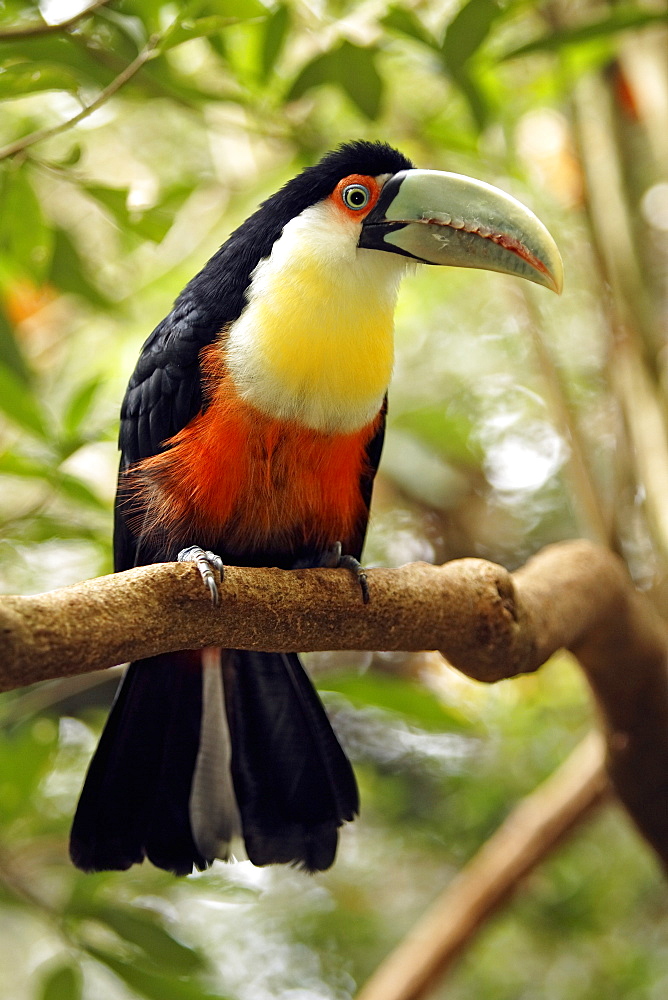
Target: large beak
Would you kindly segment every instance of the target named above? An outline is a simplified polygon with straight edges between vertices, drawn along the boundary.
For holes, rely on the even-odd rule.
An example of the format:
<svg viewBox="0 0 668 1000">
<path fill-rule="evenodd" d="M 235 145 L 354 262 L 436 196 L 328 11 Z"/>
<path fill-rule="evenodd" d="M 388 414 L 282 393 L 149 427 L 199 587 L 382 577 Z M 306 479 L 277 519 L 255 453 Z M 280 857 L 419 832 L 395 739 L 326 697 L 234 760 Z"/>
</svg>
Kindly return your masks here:
<svg viewBox="0 0 668 1000">
<path fill-rule="evenodd" d="M 511 196 L 484 182 L 459 174 L 428 170 L 410 169 L 395 174 L 384 185 L 377 203 L 363 223 L 359 247 L 394 252 L 431 264 L 479 268 L 513 274 L 545 286 L 559 293 L 563 283 L 563 266 L 557 246 L 546 228 L 530 210 Z"/>
</svg>

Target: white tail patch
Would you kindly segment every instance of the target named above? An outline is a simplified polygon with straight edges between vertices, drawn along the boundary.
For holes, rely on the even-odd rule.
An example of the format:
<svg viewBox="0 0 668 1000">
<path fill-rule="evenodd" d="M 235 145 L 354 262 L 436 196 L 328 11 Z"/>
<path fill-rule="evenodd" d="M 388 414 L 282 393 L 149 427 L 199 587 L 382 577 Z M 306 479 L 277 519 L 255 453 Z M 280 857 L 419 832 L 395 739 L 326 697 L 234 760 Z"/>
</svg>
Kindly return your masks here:
<svg viewBox="0 0 668 1000">
<path fill-rule="evenodd" d="M 202 650 L 202 713 L 199 748 L 195 766 L 189 804 L 189 814 L 194 841 L 202 856 L 208 860 L 215 858 L 230 860 L 232 840 L 241 842 L 241 823 L 231 776 L 231 741 L 225 708 L 220 648 L 211 648 Z M 240 855 L 235 842 L 235 856 Z"/>
</svg>

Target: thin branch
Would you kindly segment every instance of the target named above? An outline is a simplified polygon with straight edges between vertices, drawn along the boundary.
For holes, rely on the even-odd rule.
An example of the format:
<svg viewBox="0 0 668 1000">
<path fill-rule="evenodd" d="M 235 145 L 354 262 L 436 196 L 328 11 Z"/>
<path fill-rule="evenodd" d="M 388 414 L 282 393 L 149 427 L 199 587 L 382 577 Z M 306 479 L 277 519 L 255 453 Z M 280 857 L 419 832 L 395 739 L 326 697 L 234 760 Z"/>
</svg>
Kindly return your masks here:
<svg viewBox="0 0 668 1000">
<path fill-rule="evenodd" d="M 668 507 L 665 500 L 668 489 L 668 429 L 666 425 L 664 403 L 655 382 L 635 345 L 632 337 L 618 327 L 616 331 L 610 362 L 610 378 L 624 418 L 636 480 L 643 486 L 646 515 L 652 530 L 652 536 L 661 552 L 665 563 L 668 558 Z"/>
<path fill-rule="evenodd" d="M 610 515 L 605 512 L 593 473 L 579 424 L 567 397 L 565 380 L 543 335 L 534 297 L 523 289 L 514 290 L 516 307 L 520 301 L 523 305 L 526 317 L 526 327 L 529 333 L 538 370 L 542 378 L 545 396 L 556 428 L 566 442 L 569 449 L 569 457 L 565 469 L 578 512 L 581 532 L 602 545 L 614 545 L 614 533 Z"/>
<path fill-rule="evenodd" d="M 44 140 L 65 132 L 76 125 L 102 106 L 140 71 L 144 65 L 157 54 L 162 39 L 156 36 L 152 38 L 138 55 L 107 87 L 102 90 L 96 99 L 71 118 L 53 127 L 41 129 L 27 135 L 0 149 L 0 160 L 10 157 L 22 152 L 33 145 Z"/>
<path fill-rule="evenodd" d="M 59 678 L 30 687 L 12 700 L 8 700 L 0 706 L 0 727 L 11 726 L 36 714 L 49 711 L 62 714 L 61 705 L 68 700 L 88 693 L 99 687 L 119 680 L 123 672 L 123 666 L 118 666 L 95 672 L 68 677 Z"/>
<path fill-rule="evenodd" d="M 0 42 L 37 37 L 68 30 L 109 2 L 109 0 L 96 0 L 90 6 L 64 21 L 53 24 L 39 23 L 7 28 L 0 31 Z"/>
<path fill-rule="evenodd" d="M 607 795 L 609 788 L 604 766 L 604 745 L 599 735 L 592 732 L 571 754 L 560 768 L 520 803 L 472 859 L 442 892 L 407 935 L 381 964 L 359 993 L 356 1000 L 419 1000 L 441 979 L 487 919 L 502 905 L 517 886 Z"/>
</svg>

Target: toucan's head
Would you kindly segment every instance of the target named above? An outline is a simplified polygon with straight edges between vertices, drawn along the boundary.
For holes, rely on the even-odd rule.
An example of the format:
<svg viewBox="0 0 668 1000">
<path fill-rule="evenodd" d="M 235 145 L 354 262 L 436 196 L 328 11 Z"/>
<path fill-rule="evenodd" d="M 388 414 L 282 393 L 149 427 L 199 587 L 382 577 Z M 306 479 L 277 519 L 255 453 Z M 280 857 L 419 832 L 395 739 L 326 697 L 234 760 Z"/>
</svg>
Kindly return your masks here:
<svg viewBox="0 0 668 1000">
<path fill-rule="evenodd" d="M 347 226 L 357 249 L 390 252 L 427 264 L 480 268 L 516 275 L 561 292 L 563 269 L 559 252 L 549 232 L 533 213 L 514 198 L 488 183 L 455 173 L 416 169 L 403 154 L 384 143 L 358 141 L 343 145 L 303 171 L 263 204 L 259 211 L 241 227 L 240 234 L 262 236 L 261 257 L 265 256 L 288 222 L 319 205 L 323 220 Z"/>
<path fill-rule="evenodd" d="M 267 414 L 324 431 L 352 432 L 365 425 L 378 411 L 391 376 L 393 361 L 393 316 L 399 279 L 410 261 L 495 270 L 517 275 L 559 291 L 562 283 L 562 265 L 557 247 L 542 223 L 514 198 L 487 184 L 457 174 L 415 169 L 404 155 L 383 143 L 353 142 L 338 148 L 291 180 L 238 229 L 196 280 L 217 294 L 221 287 L 225 293 L 220 325 L 226 327 L 226 367 L 241 396 Z"/>
</svg>

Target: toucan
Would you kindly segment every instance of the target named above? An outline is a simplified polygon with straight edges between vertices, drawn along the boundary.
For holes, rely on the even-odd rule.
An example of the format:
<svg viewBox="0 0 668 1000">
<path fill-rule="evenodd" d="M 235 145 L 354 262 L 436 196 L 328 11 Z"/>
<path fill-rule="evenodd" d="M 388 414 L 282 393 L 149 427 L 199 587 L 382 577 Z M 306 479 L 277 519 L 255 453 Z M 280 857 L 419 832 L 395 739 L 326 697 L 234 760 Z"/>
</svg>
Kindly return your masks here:
<svg viewBox="0 0 668 1000">
<path fill-rule="evenodd" d="M 382 449 L 393 356 L 393 316 L 400 278 L 415 262 L 482 268 L 514 274 L 559 291 L 563 269 L 554 239 L 531 211 L 497 188 L 462 175 L 416 168 L 403 154 L 384 143 L 357 141 L 342 145 L 293 178 L 258 208 L 229 238 L 179 295 L 172 309 L 144 343 L 122 405 L 119 443 L 121 454 L 114 537 L 115 570 L 179 559 L 195 560 L 215 602 L 218 596 L 216 575 L 225 565 L 299 568 L 337 564 L 357 571 L 364 598 L 369 594 L 360 563 L 374 479 Z M 86 871 L 125 869 L 145 859 L 178 875 L 204 869 L 216 859 L 244 856 L 256 865 L 287 863 L 311 872 L 329 868 L 336 854 L 339 828 L 359 811 L 354 773 L 297 655 L 207 648 L 167 653 L 134 662 L 127 668 L 86 777 L 72 826 L 70 852 L 75 865 Z"/>
</svg>

